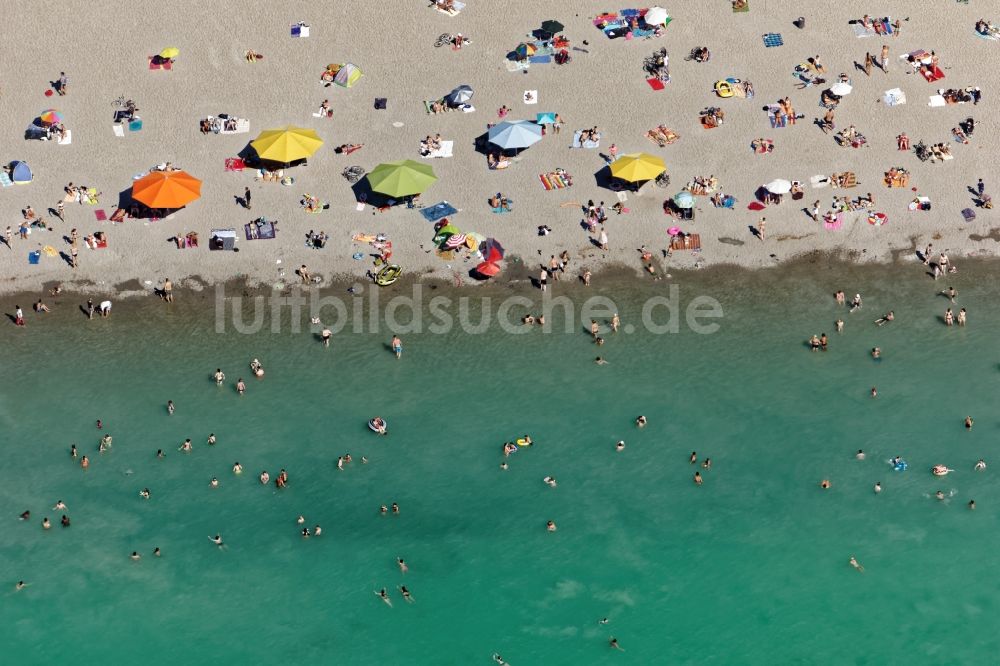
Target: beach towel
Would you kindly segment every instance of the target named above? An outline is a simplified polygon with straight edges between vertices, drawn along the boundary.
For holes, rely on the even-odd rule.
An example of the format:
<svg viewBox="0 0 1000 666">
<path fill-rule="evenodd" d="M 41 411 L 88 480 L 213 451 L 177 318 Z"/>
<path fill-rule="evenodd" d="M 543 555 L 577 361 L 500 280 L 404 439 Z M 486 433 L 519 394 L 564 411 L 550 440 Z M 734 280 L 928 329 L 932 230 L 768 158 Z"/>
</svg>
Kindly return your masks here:
<svg viewBox="0 0 1000 666">
<path fill-rule="evenodd" d="M 522 98 L 523 102 L 527 105 L 533 105 L 537 104 L 538 100 L 538 90 L 525 90 Z"/>
<path fill-rule="evenodd" d="M 125 135 L 125 130 L 123 126 L 119 124 L 115 124 L 113 127 L 113 132 L 116 137 L 123 138 Z"/>
<path fill-rule="evenodd" d="M 571 184 L 564 176 L 553 172 L 554 173 L 540 174 L 539 178 L 545 190 L 550 191 L 548 190 L 562 189 L 570 186 Z"/>
<path fill-rule="evenodd" d="M 498 214 L 502 214 L 511 212 L 511 210 L 502 207 L 493 208 L 491 209 L 493 213 Z M 514 200 L 508 200 L 508 206 L 512 206 Z"/>
<path fill-rule="evenodd" d="M 12 181 L 6 171 L 0 170 L 0 186 L 5 187 L 9 187 L 13 185 Z"/>
<path fill-rule="evenodd" d="M 877 34 L 874 29 L 865 27 L 860 23 L 855 23 L 851 26 L 856 37 L 859 38 L 873 37 Z"/>
<path fill-rule="evenodd" d="M 436 222 L 443 218 L 456 214 L 459 211 L 446 201 L 443 201 L 420 209 L 420 214 L 429 222 Z"/>
<path fill-rule="evenodd" d="M 1000 36 L 996 34 L 984 34 L 974 30 L 975 35 L 980 38 L 993 41 L 996 41 L 1000 40 Z"/>
<path fill-rule="evenodd" d="M 446 10 L 436 5 L 438 11 L 445 14 L 453 17 L 458 15 L 465 7 L 465 3 L 459 2 L 457 0 L 451 4 L 454 9 Z"/>
<path fill-rule="evenodd" d="M 29 252 L 28 259 L 30 265 L 39 265 L 41 255 L 40 251 L 33 251 Z"/>
<path fill-rule="evenodd" d="M 310 26 L 304 23 L 300 22 L 300 23 L 291 25 L 290 31 L 291 37 L 295 38 L 300 37 L 305 38 L 309 37 Z"/>
<path fill-rule="evenodd" d="M 975 219 L 976 215 L 975 210 L 974 212 L 971 208 L 967 208 L 960 211 L 965 221 L 969 222 Z"/>
<path fill-rule="evenodd" d="M 830 186 L 830 178 L 825 175 L 816 175 L 809 178 L 812 189 L 824 188 Z"/>
<path fill-rule="evenodd" d="M 226 158 L 224 163 L 225 171 L 240 171 L 244 170 L 246 166 L 244 160 L 240 158 Z"/>
<path fill-rule="evenodd" d="M 102 209 L 98 209 L 93 212 L 95 212 L 95 216 L 98 221 L 106 221 L 107 217 L 106 212 Z"/>
<path fill-rule="evenodd" d="M 453 149 L 454 141 L 442 141 L 441 146 L 438 150 L 432 151 L 425 155 L 420 156 L 425 159 L 440 158 L 449 158 L 453 156 Z"/>
<path fill-rule="evenodd" d="M 934 95 L 929 97 L 929 101 L 928 106 L 933 107 L 944 107 L 948 104 L 945 99 L 942 95 Z"/>
<path fill-rule="evenodd" d="M 529 57 L 529 62 L 533 64 L 546 64 L 551 63 L 552 59 L 552 55 L 536 55 Z"/>
<path fill-rule="evenodd" d="M 57 142 L 58 145 L 68 145 L 72 143 L 72 130 L 67 130 L 64 138 L 60 138 Z"/>
<path fill-rule="evenodd" d="M 521 61 L 505 59 L 505 64 L 507 71 L 511 72 L 515 72 L 523 70 L 528 70 L 530 66 L 530 61 L 528 60 Z"/>
<path fill-rule="evenodd" d="M 659 78 L 655 77 L 646 79 L 646 81 L 650 87 L 654 90 L 663 90 L 665 86 L 663 82 Z"/>
<path fill-rule="evenodd" d="M 763 35 L 763 39 L 765 47 L 777 47 L 783 45 L 783 41 L 782 37 L 780 33 L 768 33 Z"/>
<path fill-rule="evenodd" d="M 928 69 L 922 69 L 921 72 L 922 76 L 929 82 L 934 82 L 945 78 L 943 71 L 939 67 L 935 66 Z"/>
<path fill-rule="evenodd" d="M 883 100 L 886 106 L 894 106 L 906 104 L 906 96 L 900 88 L 895 88 L 890 90 L 885 91 L 883 95 Z"/>
<path fill-rule="evenodd" d="M 581 143 L 580 138 L 583 130 L 577 130 L 574 134 L 572 145 L 571 148 L 585 148 L 590 149 L 597 148 L 601 145 L 599 141 L 591 141 L 589 140 Z"/>
<path fill-rule="evenodd" d="M 824 222 L 824 228 L 830 230 L 838 230 L 842 227 L 844 218 L 844 213 L 842 212 L 836 215 L 834 221 L 830 222 Z"/>
<path fill-rule="evenodd" d="M 273 222 L 263 221 L 248 223 L 244 225 L 246 240 L 263 240 L 276 238 L 276 228 Z"/>
</svg>

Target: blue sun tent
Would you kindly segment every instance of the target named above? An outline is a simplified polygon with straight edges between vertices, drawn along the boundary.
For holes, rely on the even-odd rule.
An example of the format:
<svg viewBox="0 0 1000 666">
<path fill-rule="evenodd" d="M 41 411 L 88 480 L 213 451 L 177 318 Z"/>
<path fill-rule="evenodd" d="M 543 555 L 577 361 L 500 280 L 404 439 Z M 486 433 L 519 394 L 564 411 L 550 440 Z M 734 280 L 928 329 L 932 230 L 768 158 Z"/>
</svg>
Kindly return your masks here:
<svg viewBox="0 0 1000 666">
<path fill-rule="evenodd" d="M 16 184 L 27 184 L 32 181 L 33 177 L 30 167 L 24 161 L 14 161 L 11 165 L 11 179 Z"/>
</svg>

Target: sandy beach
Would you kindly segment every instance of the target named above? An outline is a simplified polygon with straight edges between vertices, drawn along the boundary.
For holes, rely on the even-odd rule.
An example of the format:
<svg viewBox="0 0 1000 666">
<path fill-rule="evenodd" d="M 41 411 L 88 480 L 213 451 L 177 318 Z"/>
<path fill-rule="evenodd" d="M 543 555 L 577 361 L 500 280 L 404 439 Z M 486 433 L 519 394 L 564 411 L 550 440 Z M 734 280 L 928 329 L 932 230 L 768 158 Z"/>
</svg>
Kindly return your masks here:
<svg viewBox="0 0 1000 666">
<path fill-rule="evenodd" d="M 303 264 L 326 281 L 338 276 L 361 278 L 371 267 L 371 247 L 352 242 L 353 235 L 386 233 L 404 273 L 465 280 L 477 257 L 442 258 L 433 250 L 434 226 L 405 205 L 383 212 L 359 209 L 351 185 L 339 174 L 346 168 L 408 158 L 432 164 L 438 179 L 419 200 L 424 205 L 447 200 L 460 211 L 450 219 L 460 230 L 497 238 L 529 267 L 568 249 L 572 271 L 615 263 L 641 269 L 639 246 L 650 248 L 667 269 L 724 264 L 763 268 L 820 249 L 860 262 L 912 259 L 929 242 L 953 257 L 994 255 L 998 247 L 992 211 L 977 208 L 975 221 L 964 221 L 961 210 L 975 207 L 969 188 L 983 177 L 989 194 L 1000 178 L 988 162 L 998 130 L 991 116 L 1000 43 L 977 37 L 973 28 L 983 8 L 945 1 L 933 7 L 891 2 L 879 10 L 901 20 L 901 35 L 857 38 L 849 22 L 874 9 L 861 1 L 803 10 L 800 3 L 756 0 L 748 13 L 732 13 L 728 0 L 667 6 L 673 19 L 658 39 L 607 39 L 591 18 L 622 7 L 585 3 L 470 0 L 458 16 L 448 16 L 422 2 L 312 4 L 295 9 L 273 7 L 266 16 L 181 0 L 124 15 L 119 8 L 70 2 L 74 21 L 41 25 L 37 14 L 22 4 L 5 13 L 11 34 L 44 34 L 46 48 L 9 51 L 0 107 L 4 123 L 0 161 L 25 160 L 35 173 L 33 183 L 0 189 L 0 210 L 15 234 L 0 271 L 0 288 L 8 292 L 37 290 L 47 283 L 106 293 L 133 281 L 150 290 L 168 276 L 180 287 L 244 277 L 262 285 L 296 280 L 291 271 Z M 672 182 L 666 189 L 650 183 L 625 201 L 630 212 L 607 220 L 608 252 L 601 252 L 581 225 L 581 203 L 618 200 L 594 178 L 613 143 L 621 154 L 644 151 L 664 158 Z M 164 220 L 97 221 L 95 210 L 111 212 L 136 175 L 169 161 L 203 181 L 200 199 Z M 290 124 L 315 129 L 326 143 L 305 166 L 290 169 L 295 186 L 255 182 L 252 171 L 225 172 L 224 161 L 239 154 L 261 130 Z M 519 154 L 508 170 L 491 171 L 474 143 L 504 104 L 512 109 L 507 119 L 535 119 L 538 112 L 559 112 L 566 126 Z M 853 124 L 869 141 L 863 148 L 841 147 L 812 122 L 826 112 L 818 104 L 823 84 L 798 90 L 794 67 L 817 54 L 826 67 L 828 84 L 844 71 L 854 87 L 836 109 L 837 131 Z M 534 63 L 526 73 L 508 71 L 506 56 L 547 18 L 561 21 L 572 46 L 568 65 Z M 712 176 L 737 202 L 733 209 L 714 208 L 706 196 L 698 196 L 694 221 L 679 221 L 663 213 L 663 203 L 696 176 Z M 863 197 L 871 192 L 887 224 L 868 225 L 866 212 L 847 212 L 840 230 L 828 230 L 805 213 L 815 199 L 827 211 L 833 196 Z M 24 129 L 46 108 L 58 108 L 73 136 L 71 145 L 24 139 Z M 28 254 L 47 245 L 69 254 L 68 234 L 75 227 L 81 237 L 103 230 L 107 249 L 80 248 L 77 270 L 57 255 L 29 265 Z M 804 198 L 749 211 L 756 188 L 777 178 L 804 182 Z M 461 83 L 474 88 L 473 113 L 428 114 L 423 101 L 439 98 Z M 118 138 L 112 130 L 113 100 L 122 95 L 136 101 L 144 127 Z M 954 160 L 931 164 L 896 148 L 901 131 L 915 143 L 949 143 Z M 250 119 L 249 134 L 202 135 L 198 120 L 222 112 Z M 64 223 L 51 214 L 69 181 L 101 190 L 100 205 L 66 204 Z M 918 49 L 935 50 L 946 78 L 931 84 L 899 57 Z M 320 75 L 329 63 L 354 62 L 365 76 L 351 88 L 321 86 Z M 658 92 L 647 84 L 642 60 L 662 47 L 668 49 L 671 80 Z M 980 104 L 927 106 L 938 88 L 981 87 Z M 795 125 L 773 129 L 763 107 L 787 96 L 802 117 Z M 676 251 L 664 259 L 668 227 L 700 234 L 701 252 Z M 455 145 L 452 159 L 420 160 L 420 139 L 437 133 Z M 753 99 L 719 99 L 713 83 L 728 76 L 753 82 Z M 260 216 L 278 220 L 277 240 L 245 241 L 242 226 Z M 809 178 L 849 170 L 858 176 L 855 189 L 812 189 Z M 231 227 L 239 232 L 238 252 L 208 252 L 209 230 Z M 26 241 L 18 238 L 17 225 L 29 204 L 53 229 L 35 229 Z M 601 134 L 600 149 L 570 149 L 574 130 L 597 126 Z M 573 187 L 546 192 L 538 176 L 561 167 L 573 176 Z M 171 71 L 149 70 L 147 58 L 170 45 L 181 50 Z M 674 144 L 657 148 L 644 134 L 662 123 L 681 136 Z M 699 123 L 699 110 L 716 105 L 726 113 L 724 125 L 707 131 Z M 951 129 L 970 115 L 976 119 L 975 135 L 967 146 L 952 139 Z M 888 73 L 853 66 L 889 45 Z M 909 187 L 888 189 L 881 180 L 892 166 L 911 171 Z M 461 50 L 433 46 L 441 33 L 460 33 L 472 41 Z M 492 214 L 486 200 L 499 191 L 514 202 L 511 213 Z M 298 203 L 305 192 L 331 204 L 328 210 L 310 215 Z M 309 230 L 325 231 L 331 239 L 320 251 L 304 246 Z M 203 240 L 198 248 L 178 249 L 172 239 L 195 230 Z M 69 80 L 67 96 L 43 95 L 64 70 Z M 903 89 L 906 105 L 887 107 L 881 95 L 891 88 Z M 774 152 L 756 155 L 749 146 L 757 138 L 773 139 Z M 708 63 L 684 60 L 698 45 L 711 48 Z M 917 195 L 931 198 L 931 211 L 909 211 L 908 205 Z M 309 38 L 291 38 L 290 24 L 309 23 Z M 766 241 L 750 233 L 763 215 L 768 219 Z M 765 48 L 763 33 L 781 33 L 784 45 Z M 345 142 L 365 145 L 349 157 L 334 153 Z M 235 202 L 247 186 L 252 189 L 252 211 Z M 333 118 L 313 117 L 323 99 L 329 99 Z M 537 91 L 538 104 L 522 103 L 525 90 Z M 247 49 L 265 55 L 257 62 L 246 62 Z M 389 99 L 385 110 L 374 109 L 377 96 Z M 553 230 L 543 238 L 536 231 L 543 223 Z M 804 13 L 804 29 L 791 24 Z"/>
</svg>

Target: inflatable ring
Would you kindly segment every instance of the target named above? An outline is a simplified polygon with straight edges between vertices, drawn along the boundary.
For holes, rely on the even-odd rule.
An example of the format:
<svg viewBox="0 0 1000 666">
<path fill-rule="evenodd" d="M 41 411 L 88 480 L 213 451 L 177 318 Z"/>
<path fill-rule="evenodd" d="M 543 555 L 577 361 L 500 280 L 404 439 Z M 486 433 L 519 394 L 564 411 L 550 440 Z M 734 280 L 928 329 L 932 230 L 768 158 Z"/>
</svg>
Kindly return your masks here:
<svg viewBox="0 0 1000 666">
<path fill-rule="evenodd" d="M 515 442 L 518 447 L 525 447 L 530 446 L 534 443 L 528 439 L 524 438 L 518 438 Z"/>
<path fill-rule="evenodd" d="M 387 424 L 383 418 L 382 420 L 379 416 L 368 420 L 368 425 L 369 429 L 378 434 L 382 435 L 387 434 Z"/>
</svg>

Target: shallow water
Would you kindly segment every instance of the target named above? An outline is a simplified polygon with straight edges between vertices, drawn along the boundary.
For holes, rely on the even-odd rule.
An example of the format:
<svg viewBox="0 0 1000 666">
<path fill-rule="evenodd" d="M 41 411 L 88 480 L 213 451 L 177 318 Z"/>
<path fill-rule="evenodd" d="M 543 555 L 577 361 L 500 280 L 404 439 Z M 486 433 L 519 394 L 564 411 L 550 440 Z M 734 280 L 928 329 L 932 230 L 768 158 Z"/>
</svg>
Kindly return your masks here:
<svg viewBox="0 0 1000 666">
<path fill-rule="evenodd" d="M 111 320 L 86 321 L 68 295 L 45 317 L 30 316 L 26 330 L 5 329 L 8 381 L 0 390 L 5 457 L 0 495 L 9 524 L 0 534 L 1 588 L 28 581 L 25 591 L 0 593 L 0 631 L 10 663 L 181 662 L 257 663 L 271 659 L 344 664 L 489 664 L 494 650 L 515 666 L 537 663 L 937 663 L 988 663 L 999 647 L 997 585 L 987 568 L 1000 543 L 995 472 L 997 353 L 996 266 L 969 264 L 954 281 L 971 326 L 949 330 L 938 321 L 948 302 L 915 266 L 849 268 L 820 262 L 780 273 L 701 274 L 679 278 L 683 303 L 701 293 L 719 299 L 725 314 L 715 335 L 611 333 L 599 350 L 577 324 L 571 333 L 406 334 L 400 362 L 385 348 L 390 334 L 339 333 L 327 350 L 309 332 L 216 333 L 211 294 L 184 294 L 176 304 L 121 302 Z M 638 322 L 644 298 L 665 292 L 669 282 L 599 285 L 592 290 L 614 297 L 625 324 Z M 830 297 L 836 287 L 865 295 L 865 309 L 849 316 Z M 526 433 L 537 441 L 499 469 L 501 443 Z M 292 478 L 284 491 L 259 485 L 256 474 L 284 468 Z M 714 461 L 701 488 L 692 484 L 691 450 Z M 831 335 L 830 352 L 812 354 L 802 342 L 820 331 Z M 377 438 L 364 425 L 376 413 L 389 419 L 390 436 Z M 98 455 L 97 417 L 114 437 L 113 452 Z M 324 535 L 304 541 L 294 520 L 300 513 Z M 250 380 L 246 364 L 256 355 L 268 367 L 264 381 Z M 93 463 L 85 472 L 66 453 L 74 441 Z M 63 530 L 51 506 L 62 498 L 73 525 Z M 898 453 L 909 461 L 909 472 L 893 472 L 885 461 Z M 927 472 L 937 462 L 958 470 L 942 480 Z M 378 505 L 398 501 L 400 516 L 378 516 Z M 871 321 L 892 308 L 895 323 L 879 329 Z M 383 586 L 394 592 L 390 609 L 372 594 Z M 221 365 L 228 385 L 218 389 L 208 376 Z M 356 460 L 338 472 L 335 458 L 348 450 Z M 242 398 L 231 387 L 241 374 L 250 386 Z M 394 588 L 404 583 L 416 601 L 408 606 Z M 195 442 L 190 456 L 175 450 L 187 436 Z M 616 655 L 606 643 L 613 634 L 627 651 Z M 846 564 L 853 553 L 866 567 L 861 575 Z M 221 550 L 205 538 L 219 531 L 227 541 Z M 955 494 L 945 503 L 930 497 L 939 488 Z M 985 473 L 971 471 L 980 456 L 992 464 Z M 411 572 L 400 575 L 394 557 L 404 556 Z M 885 358 L 876 364 L 867 352 L 878 344 Z M 838 315 L 848 322 L 842 336 L 832 330 Z M 966 413 L 977 418 L 971 433 L 961 426 Z M 650 420 L 641 431 L 632 422 L 640 412 Z M 247 470 L 238 478 L 229 469 L 237 459 Z M 540 482 L 549 473 L 559 480 L 554 490 Z M 55 526 L 45 533 L 39 521 L 48 514 Z"/>
</svg>

